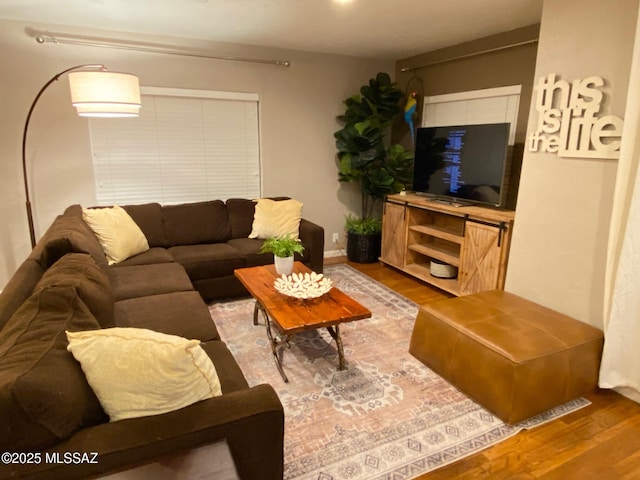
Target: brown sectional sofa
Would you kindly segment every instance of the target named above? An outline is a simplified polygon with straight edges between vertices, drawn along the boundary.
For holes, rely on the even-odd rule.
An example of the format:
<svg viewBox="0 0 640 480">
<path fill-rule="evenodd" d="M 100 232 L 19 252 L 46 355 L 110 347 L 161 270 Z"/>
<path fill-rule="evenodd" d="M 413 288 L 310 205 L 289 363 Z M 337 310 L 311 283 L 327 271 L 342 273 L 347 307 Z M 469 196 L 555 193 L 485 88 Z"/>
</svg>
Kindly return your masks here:
<svg viewBox="0 0 640 480">
<path fill-rule="evenodd" d="M 272 254 L 259 252 L 263 240 L 248 238 L 252 230 L 255 202 L 245 199 L 230 199 L 225 202 L 219 200 L 186 204 L 163 206 L 156 203 L 141 205 L 122 206 L 140 227 L 149 242 L 150 250 L 118 264 L 118 268 L 175 262 L 184 267 L 191 283 L 205 300 L 241 295 L 247 292 L 232 272 L 238 268 L 268 264 L 273 262 Z M 303 218 L 299 228 L 299 237 L 305 249 L 303 256 L 296 254 L 296 260 L 302 261 L 313 270 L 320 273 L 323 267 L 324 233 L 323 228 Z M 146 269 L 133 269 L 111 273 L 111 280 L 115 282 L 116 298 L 120 279 L 137 283 L 136 274 Z M 64 214 L 82 217 L 81 206 L 73 204 Z M 277 197 L 273 200 L 286 200 L 286 197 Z"/>
<path fill-rule="evenodd" d="M 204 446 L 226 441 L 240 479 L 282 479 L 284 415 L 282 405 L 270 384 L 249 387 L 240 368 L 220 338 L 204 301 L 246 293 L 232 273 L 235 268 L 270 263 L 272 255 L 258 253 L 262 241 L 248 238 L 253 216 L 253 201 L 239 199 L 170 206 L 153 204 L 124 206 L 143 232 L 152 248 L 121 263 L 108 267 L 101 245 L 82 218 L 80 205 L 71 206 L 52 224 L 0 294 L 0 451 L 29 452 L 98 452 L 98 463 L 69 464 L 44 462 L 0 464 L 0 478 L 86 478 L 121 471 Z M 220 379 L 223 394 L 165 414 L 109 422 L 74 358 L 67 350 L 65 332 L 112 327 L 140 327 L 202 341 L 202 347 L 213 361 Z M 316 271 L 322 271 L 324 229 L 302 219 L 299 234 L 306 253 L 300 259 Z"/>
</svg>

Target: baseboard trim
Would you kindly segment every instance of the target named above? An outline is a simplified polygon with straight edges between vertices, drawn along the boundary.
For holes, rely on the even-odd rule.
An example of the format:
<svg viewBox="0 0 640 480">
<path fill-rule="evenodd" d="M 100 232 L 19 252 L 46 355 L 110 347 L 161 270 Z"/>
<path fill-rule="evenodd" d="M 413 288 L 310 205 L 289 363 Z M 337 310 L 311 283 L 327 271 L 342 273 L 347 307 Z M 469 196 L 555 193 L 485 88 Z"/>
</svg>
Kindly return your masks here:
<svg viewBox="0 0 640 480">
<path fill-rule="evenodd" d="M 346 255 L 345 251 L 341 249 L 337 249 L 339 250 L 324 251 L 324 258 L 330 258 L 344 256 Z"/>
</svg>

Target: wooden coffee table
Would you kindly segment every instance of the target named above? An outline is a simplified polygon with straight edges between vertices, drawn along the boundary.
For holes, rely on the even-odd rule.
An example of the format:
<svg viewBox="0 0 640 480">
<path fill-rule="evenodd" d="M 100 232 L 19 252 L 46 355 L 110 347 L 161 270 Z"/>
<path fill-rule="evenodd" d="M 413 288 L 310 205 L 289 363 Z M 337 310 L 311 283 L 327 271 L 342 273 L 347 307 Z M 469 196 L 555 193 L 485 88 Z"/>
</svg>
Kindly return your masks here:
<svg viewBox="0 0 640 480">
<path fill-rule="evenodd" d="M 276 365 L 284 381 L 289 382 L 277 353 L 277 347 L 283 343 L 287 343 L 291 335 L 313 329 L 326 328 L 336 343 L 338 351 L 338 370 L 345 370 L 344 352 L 340 332 L 340 324 L 371 317 L 370 311 L 335 287 L 319 298 L 303 300 L 286 296 L 275 289 L 274 282 L 279 276 L 272 265 L 236 269 L 234 273 L 256 301 L 253 318 L 254 325 L 258 325 L 258 311 L 262 312 L 265 322 L 267 336 L 270 342 Z M 293 272 L 298 273 L 311 273 L 310 269 L 300 262 L 295 262 Z M 273 336 L 271 324 L 285 336 L 285 342 L 280 341 Z"/>
</svg>

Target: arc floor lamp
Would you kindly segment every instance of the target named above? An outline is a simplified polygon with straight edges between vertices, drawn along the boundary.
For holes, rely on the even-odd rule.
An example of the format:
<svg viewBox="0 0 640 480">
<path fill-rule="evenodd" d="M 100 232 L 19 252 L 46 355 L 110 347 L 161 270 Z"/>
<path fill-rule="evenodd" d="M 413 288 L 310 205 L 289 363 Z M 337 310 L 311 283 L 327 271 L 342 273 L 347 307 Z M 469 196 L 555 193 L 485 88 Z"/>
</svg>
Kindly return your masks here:
<svg viewBox="0 0 640 480">
<path fill-rule="evenodd" d="M 45 90 L 62 76 L 68 73 L 72 103 L 80 116 L 95 117 L 128 117 L 137 116 L 141 105 L 138 78 L 131 74 L 108 71 L 104 65 L 98 64 L 87 64 L 77 66 L 64 70 L 53 77 L 40 89 L 32 103 L 26 118 L 23 134 L 22 145 L 22 162 L 27 215 L 32 249 L 36 242 L 32 207 L 30 201 L 26 150 L 27 136 L 30 120 L 35 107 Z"/>
</svg>

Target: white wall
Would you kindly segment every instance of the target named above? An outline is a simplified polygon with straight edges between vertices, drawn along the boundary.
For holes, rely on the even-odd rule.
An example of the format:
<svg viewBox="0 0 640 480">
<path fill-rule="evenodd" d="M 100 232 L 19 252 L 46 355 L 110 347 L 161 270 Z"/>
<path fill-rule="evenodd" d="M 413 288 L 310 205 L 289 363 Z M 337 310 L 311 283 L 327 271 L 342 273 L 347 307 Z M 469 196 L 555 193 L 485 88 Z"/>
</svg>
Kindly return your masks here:
<svg viewBox="0 0 640 480">
<path fill-rule="evenodd" d="M 505 289 L 602 329 L 602 313 L 606 248 L 617 161 L 613 160 L 560 158 L 555 154 L 530 152 L 525 150 L 511 251 Z M 624 112 L 638 5 L 638 0 L 545 0 L 543 10 L 535 75 L 536 79 L 554 72 L 569 81 L 597 75 L 606 80 L 604 108 L 600 115 L 613 114 L 624 118 Z M 532 131 L 538 114 L 533 107 L 536 95 L 534 91 L 530 113 L 528 132 Z"/>
<path fill-rule="evenodd" d="M 131 37 L 124 34 L 100 32 L 0 20 L 0 47 L 3 53 L 0 63 L 0 221 L 0 289 L 31 249 L 25 212 L 20 155 L 22 129 L 29 106 L 39 88 L 56 73 L 73 66 L 88 63 L 103 63 L 113 70 L 138 74 L 142 85 L 259 93 L 261 100 L 261 136 L 264 196 L 288 195 L 304 202 L 303 216 L 325 227 L 327 250 L 333 250 L 331 234 L 338 231 L 343 239 L 344 214 L 359 209 L 359 194 L 350 186 L 337 182 L 336 152 L 333 133 L 341 127 L 334 118 L 343 112 L 342 100 L 358 91 L 360 87 L 379 71 L 393 73 L 394 62 L 224 44 L 216 44 L 157 37 Z M 38 104 L 30 126 L 27 152 L 37 238 L 43 233 L 56 215 L 73 203 L 96 204 L 86 120 L 76 116 L 70 102 L 66 76 L 47 90 Z M 288 68 L 265 65 L 66 45 L 39 44 L 25 31 L 28 27 L 58 32 L 88 34 L 92 36 L 143 40 L 209 50 L 216 54 L 288 60 L 293 64 Z"/>
</svg>

